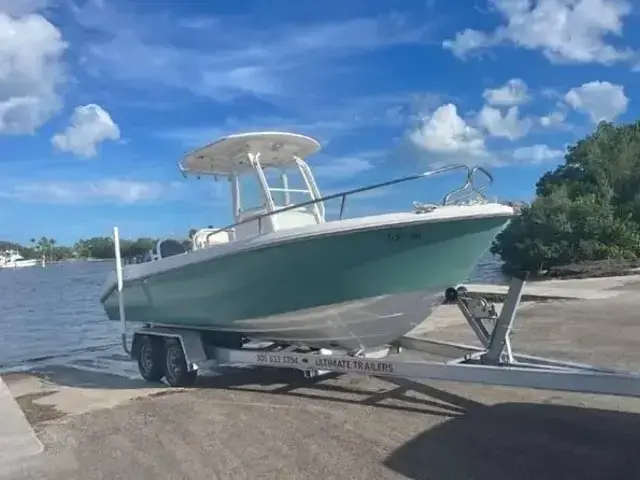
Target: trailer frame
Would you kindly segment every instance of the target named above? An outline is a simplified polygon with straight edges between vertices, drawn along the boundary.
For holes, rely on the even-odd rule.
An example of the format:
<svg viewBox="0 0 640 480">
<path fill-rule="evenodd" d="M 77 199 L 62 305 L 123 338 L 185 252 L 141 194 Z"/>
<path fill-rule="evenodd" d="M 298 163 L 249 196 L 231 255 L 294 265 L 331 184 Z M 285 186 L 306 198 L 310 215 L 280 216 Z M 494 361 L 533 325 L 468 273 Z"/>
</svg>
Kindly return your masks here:
<svg viewBox="0 0 640 480">
<path fill-rule="evenodd" d="M 306 377 L 318 377 L 330 372 L 363 374 L 384 377 L 398 377 L 421 381 L 436 380 L 513 387 L 636 397 L 640 397 L 640 374 L 602 367 L 554 359 L 514 353 L 510 339 L 525 283 L 526 276 L 513 276 L 500 315 L 496 313 L 495 306 L 478 295 L 471 294 L 462 286 L 448 288 L 443 297 L 450 303 L 456 303 L 481 346 L 475 346 L 407 336 L 400 337 L 394 343 L 369 351 L 339 351 L 268 342 L 255 343 L 250 341 L 236 348 L 229 348 L 228 344 L 212 342 L 209 330 L 194 329 L 170 325 L 147 324 L 134 331 L 129 349 L 122 285 L 122 265 L 119 246 L 118 229 L 114 228 L 119 307 L 123 348 L 138 364 L 142 377 L 151 381 L 165 380 L 172 387 L 192 386 L 195 382 L 199 369 L 206 364 L 213 366 L 236 365 L 298 369 Z M 440 361 L 426 360 L 417 361 L 404 358 L 401 353 L 406 350 L 446 358 Z"/>
</svg>

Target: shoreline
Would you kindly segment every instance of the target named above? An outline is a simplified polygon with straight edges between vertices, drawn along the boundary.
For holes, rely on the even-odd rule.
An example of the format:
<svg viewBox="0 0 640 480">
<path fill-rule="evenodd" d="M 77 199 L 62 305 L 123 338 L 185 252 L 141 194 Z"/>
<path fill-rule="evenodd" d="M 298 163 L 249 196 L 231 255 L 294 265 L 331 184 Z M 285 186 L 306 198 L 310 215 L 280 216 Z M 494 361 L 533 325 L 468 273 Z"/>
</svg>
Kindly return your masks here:
<svg viewBox="0 0 640 480">
<path fill-rule="evenodd" d="M 632 272 L 628 271 L 621 275 L 596 276 L 577 278 L 547 278 L 543 280 L 535 279 L 527 279 L 521 297 L 523 301 L 540 302 L 577 300 L 581 301 L 598 300 L 604 300 L 623 295 L 629 291 L 634 291 L 640 284 L 640 271 Z M 469 282 L 461 284 L 471 293 L 482 296 L 487 302 L 503 302 L 509 289 L 509 284 L 477 284 Z"/>
<path fill-rule="evenodd" d="M 640 261 L 604 260 L 596 261 L 573 263 L 565 265 L 553 267 L 538 274 L 529 274 L 528 282 L 542 282 L 550 280 L 573 280 L 599 278 L 619 277 L 640 274 Z M 504 262 L 501 271 L 509 277 L 509 272 L 504 270 Z"/>
</svg>

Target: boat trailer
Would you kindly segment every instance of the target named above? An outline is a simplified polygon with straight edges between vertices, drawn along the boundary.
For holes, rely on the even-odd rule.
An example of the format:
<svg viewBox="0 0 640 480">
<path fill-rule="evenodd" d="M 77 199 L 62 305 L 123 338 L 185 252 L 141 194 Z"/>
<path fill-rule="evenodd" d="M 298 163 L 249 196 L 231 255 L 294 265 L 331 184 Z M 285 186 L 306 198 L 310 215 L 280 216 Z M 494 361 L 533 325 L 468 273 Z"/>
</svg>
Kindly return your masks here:
<svg viewBox="0 0 640 480">
<path fill-rule="evenodd" d="M 315 351 L 290 345 L 275 344 L 228 348 L 207 344 L 202 331 L 161 326 L 146 326 L 135 331 L 130 354 L 137 360 L 142 376 L 150 381 L 159 381 L 163 376 L 170 386 L 179 387 L 191 386 L 195 382 L 199 366 L 206 363 L 215 367 L 227 364 L 299 369 L 307 378 L 320 376 L 330 372 L 363 374 L 384 377 L 400 377 L 415 380 L 437 380 L 474 383 L 478 384 L 625 396 L 640 397 L 640 374 L 626 372 L 570 362 L 514 353 L 511 347 L 510 336 L 524 284 L 524 279 L 513 278 L 500 315 L 496 315 L 494 306 L 480 297 L 470 295 L 461 287 L 455 300 L 463 315 L 481 343 L 481 347 L 406 336 L 399 338 L 395 344 L 370 352 L 339 352 L 321 349 Z M 438 361 L 412 361 L 402 358 L 403 349 L 446 359 Z"/>
<path fill-rule="evenodd" d="M 199 368 L 206 364 L 216 367 L 228 364 L 297 369 L 307 378 L 317 377 L 330 372 L 363 374 L 384 377 L 400 377 L 419 381 L 433 380 L 599 394 L 640 397 L 640 374 L 514 353 L 511 346 L 510 337 L 525 282 L 524 278 L 513 277 L 500 314 L 496 313 L 495 307 L 478 295 L 471 294 L 463 287 L 446 289 L 445 296 L 447 302 L 456 304 L 480 343 L 479 347 L 407 336 L 399 338 L 395 343 L 375 351 L 343 352 L 271 343 L 236 345 L 234 349 L 213 340 L 209 331 L 156 325 L 147 325 L 134 331 L 130 349 L 127 340 L 127 327 L 122 296 L 122 264 L 118 254 L 116 262 L 123 344 L 125 350 L 138 364 L 142 377 L 150 381 L 159 381 L 163 378 L 171 387 L 187 387 L 195 383 Z M 445 359 L 438 361 L 412 361 L 402 357 L 403 349 Z M 116 251 L 119 252 L 117 229 L 115 235 Z"/>
</svg>

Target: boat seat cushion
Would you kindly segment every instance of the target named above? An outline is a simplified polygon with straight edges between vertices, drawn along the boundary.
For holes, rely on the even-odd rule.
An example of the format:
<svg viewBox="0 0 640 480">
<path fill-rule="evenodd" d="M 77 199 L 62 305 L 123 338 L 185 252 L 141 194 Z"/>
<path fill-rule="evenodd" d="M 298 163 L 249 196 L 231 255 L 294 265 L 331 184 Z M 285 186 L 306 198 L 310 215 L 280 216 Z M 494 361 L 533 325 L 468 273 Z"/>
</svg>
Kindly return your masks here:
<svg viewBox="0 0 640 480">
<path fill-rule="evenodd" d="M 163 258 L 167 257 L 186 253 L 186 249 L 184 245 L 180 242 L 176 240 L 172 239 L 165 239 L 158 242 L 157 249 L 157 253 L 159 258 Z"/>
<path fill-rule="evenodd" d="M 276 213 L 272 215 L 272 222 L 274 226 L 274 230 L 281 230 L 305 226 L 314 225 L 319 222 L 311 209 L 306 207 L 302 207 L 297 209 L 288 210 L 280 213 Z"/>
</svg>

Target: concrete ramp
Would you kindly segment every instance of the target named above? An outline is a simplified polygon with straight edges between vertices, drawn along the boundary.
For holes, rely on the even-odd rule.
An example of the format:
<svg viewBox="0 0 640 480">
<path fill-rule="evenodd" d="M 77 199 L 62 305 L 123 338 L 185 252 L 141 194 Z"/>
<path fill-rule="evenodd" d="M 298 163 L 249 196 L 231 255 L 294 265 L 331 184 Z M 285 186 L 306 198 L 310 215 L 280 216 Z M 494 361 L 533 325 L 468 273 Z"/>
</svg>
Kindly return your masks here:
<svg viewBox="0 0 640 480">
<path fill-rule="evenodd" d="M 540 285 L 533 283 L 529 283 L 524 286 L 521 300 L 528 301 L 557 300 L 592 300 L 613 298 L 619 296 L 622 292 L 614 290 L 604 290 L 585 288 L 579 288 L 555 285 L 551 286 Z M 485 296 L 487 300 L 498 301 L 502 300 L 506 295 L 509 287 L 505 285 L 477 284 L 463 284 L 469 292 L 479 294 Z"/>
<path fill-rule="evenodd" d="M 25 464 L 28 459 L 42 452 L 44 448 L 21 409 L 1 377 L 0 378 L 0 477 Z"/>
</svg>

